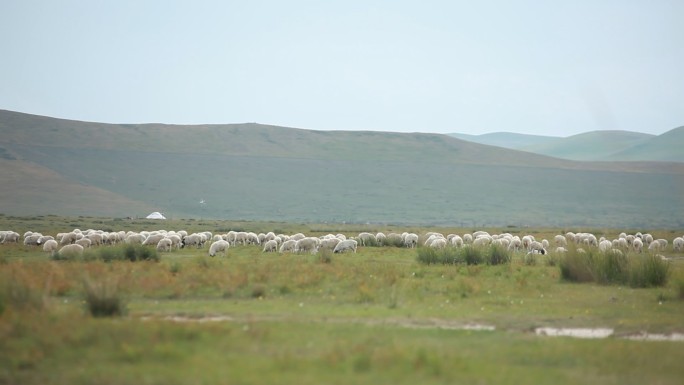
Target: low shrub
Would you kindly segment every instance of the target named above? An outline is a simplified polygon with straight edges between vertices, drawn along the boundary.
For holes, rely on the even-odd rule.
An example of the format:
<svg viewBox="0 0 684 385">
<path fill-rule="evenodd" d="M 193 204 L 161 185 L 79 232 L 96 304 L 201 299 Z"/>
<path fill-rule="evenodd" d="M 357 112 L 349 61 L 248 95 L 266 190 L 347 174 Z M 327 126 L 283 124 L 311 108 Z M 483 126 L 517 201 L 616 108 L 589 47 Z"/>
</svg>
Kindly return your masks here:
<svg viewBox="0 0 684 385">
<path fill-rule="evenodd" d="M 439 249 L 428 247 L 419 247 L 417 259 L 420 263 L 427 264 L 456 264 L 479 265 L 483 264 L 496 265 L 510 263 L 511 259 L 511 254 L 506 248 L 499 246 L 493 245 L 488 247 L 478 247 L 466 246 L 461 248 L 451 247 L 447 247 Z"/>
<path fill-rule="evenodd" d="M 559 261 L 561 279 L 572 282 L 595 282 L 601 284 L 622 284 L 637 288 L 666 286 L 670 272 L 670 267 L 667 261 L 662 260 L 661 258 L 649 255 L 628 255 L 612 250 L 605 252 L 594 250 L 579 252 L 572 250 L 566 253 Z"/>
<path fill-rule="evenodd" d="M 68 261 L 83 260 L 87 261 L 100 260 L 105 262 L 118 261 L 159 261 L 160 257 L 155 248 L 147 246 L 129 245 L 95 247 L 87 249 L 82 255 L 73 254 L 71 255 L 60 255 L 56 253 L 51 257 L 54 260 L 64 260 Z"/>
<path fill-rule="evenodd" d="M 126 314 L 126 307 L 125 302 L 119 290 L 118 283 L 111 280 L 105 280 L 94 282 L 90 278 L 86 277 L 83 282 L 84 292 L 84 298 L 87 311 L 94 317 L 105 317 L 122 316 Z"/>
</svg>

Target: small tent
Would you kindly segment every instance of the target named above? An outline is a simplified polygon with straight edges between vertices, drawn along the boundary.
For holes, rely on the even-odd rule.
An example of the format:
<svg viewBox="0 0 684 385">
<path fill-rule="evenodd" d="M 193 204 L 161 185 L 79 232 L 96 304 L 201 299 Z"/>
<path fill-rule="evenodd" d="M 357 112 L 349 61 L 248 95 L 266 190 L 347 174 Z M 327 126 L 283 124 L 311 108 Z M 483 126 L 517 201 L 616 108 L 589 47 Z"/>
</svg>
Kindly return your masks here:
<svg viewBox="0 0 684 385">
<path fill-rule="evenodd" d="M 166 219 L 163 214 L 162 214 L 158 212 L 152 212 L 145 218 L 148 219 Z"/>
</svg>

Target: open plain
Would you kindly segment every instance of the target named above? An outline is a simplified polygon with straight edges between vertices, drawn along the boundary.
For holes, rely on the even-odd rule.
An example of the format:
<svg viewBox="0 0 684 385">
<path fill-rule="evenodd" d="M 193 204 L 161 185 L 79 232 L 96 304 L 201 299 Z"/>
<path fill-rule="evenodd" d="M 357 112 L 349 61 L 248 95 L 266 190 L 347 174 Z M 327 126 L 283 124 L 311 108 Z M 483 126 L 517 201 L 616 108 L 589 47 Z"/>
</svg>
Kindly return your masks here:
<svg viewBox="0 0 684 385">
<path fill-rule="evenodd" d="M 82 217 L 1 217 L 0 227 L 22 233 L 31 231 L 53 236 L 72 229 L 133 232 L 158 231 L 212 232 L 213 236 L 236 232 L 303 234 L 318 238 L 330 234 L 357 237 L 362 232 L 419 233 L 419 247 L 359 246 L 356 252 L 336 254 L 322 248 L 316 253 L 264 253 L 260 244 L 236 244 L 214 258 L 208 256 L 209 244 L 156 253 L 154 246 L 146 246 L 153 258 L 143 261 L 107 259 L 107 251 L 125 247 L 120 245 L 92 246 L 80 258 L 53 258 L 40 247 L 11 242 L 0 245 L 0 281 L 2 285 L 0 324 L 0 382 L 11 384 L 59 384 L 290 383 L 539 383 L 680 384 L 683 375 L 684 253 L 673 250 L 672 240 L 684 232 L 672 230 L 648 231 L 654 238 L 669 239 L 669 246 L 657 252 L 669 268 L 667 283 L 652 287 L 590 282 L 571 282 L 561 277 L 561 258 L 553 253 L 531 256 L 524 250 L 510 252 L 511 259 L 502 263 L 422 263 L 417 256 L 429 232 L 465 235 L 482 229 L 490 234 L 532 235 L 539 241 L 580 229 L 526 228 L 490 229 L 391 227 L 199 220 L 161 221 Z M 591 229 L 592 234 L 612 240 L 628 229 Z M 653 257 L 653 253 L 626 253 L 632 259 Z M 97 313 L 94 309 L 106 310 L 113 306 L 114 312 Z"/>
</svg>

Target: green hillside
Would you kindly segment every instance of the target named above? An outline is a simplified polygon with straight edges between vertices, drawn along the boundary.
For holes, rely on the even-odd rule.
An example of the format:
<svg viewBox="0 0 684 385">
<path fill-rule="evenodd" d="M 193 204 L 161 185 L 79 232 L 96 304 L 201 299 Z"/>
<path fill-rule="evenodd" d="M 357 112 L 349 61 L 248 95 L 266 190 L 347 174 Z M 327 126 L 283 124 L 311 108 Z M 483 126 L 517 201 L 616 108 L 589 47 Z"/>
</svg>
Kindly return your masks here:
<svg viewBox="0 0 684 385">
<path fill-rule="evenodd" d="M 627 160 L 634 161 L 642 159 L 648 159 L 662 161 L 669 161 L 684 162 L 684 126 L 669 131 L 616 153 L 604 158 L 607 160 Z"/>
<path fill-rule="evenodd" d="M 564 138 L 560 138 L 546 143 L 530 146 L 526 146 L 518 149 L 566 159 L 579 160 L 603 160 L 614 154 L 639 144 L 646 142 L 651 139 L 653 135 L 634 132 L 622 131 L 593 131 Z M 650 156 L 639 160 L 656 160 Z M 616 160 L 625 160 L 617 158 Z"/>
<path fill-rule="evenodd" d="M 522 148 L 535 146 L 559 139 L 559 137 L 551 136 L 534 135 L 505 132 L 495 132 L 478 135 L 473 135 L 454 133 L 447 135 L 460 139 L 472 142 L 477 143 L 501 147 L 511 149 L 522 149 Z"/>
<path fill-rule="evenodd" d="M 173 217 L 318 222 L 429 224 L 450 224 L 462 226 L 509 225 L 684 227 L 684 219 L 678 213 L 684 212 L 684 168 L 678 163 L 648 162 L 575 162 L 462 141 L 444 135 L 367 132 L 322 132 L 253 124 L 200 126 L 150 125 L 117 125 L 66 121 L 10 112 L 0 112 L 2 158 L 13 165 L 0 168 L 0 177 L 17 179 L 33 170 L 47 170 L 54 178 L 31 177 L 31 184 L 3 183 L 0 187 L 0 212 L 11 214 L 54 214 L 122 216 L 141 216 L 156 210 Z"/>
</svg>

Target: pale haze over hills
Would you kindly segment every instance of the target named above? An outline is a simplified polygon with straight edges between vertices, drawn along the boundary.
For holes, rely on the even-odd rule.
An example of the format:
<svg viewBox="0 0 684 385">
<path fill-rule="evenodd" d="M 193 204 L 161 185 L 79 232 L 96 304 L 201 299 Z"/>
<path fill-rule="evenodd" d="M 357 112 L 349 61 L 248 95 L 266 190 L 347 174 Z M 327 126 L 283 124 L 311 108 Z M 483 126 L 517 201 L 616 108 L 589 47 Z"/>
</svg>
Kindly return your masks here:
<svg viewBox="0 0 684 385">
<path fill-rule="evenodd" d="M 561 137 L 600 130 L 631 131 L 659 135 L 684 123 L 684 86 L 683 1 L 668 0 L 625 2 L 616 0 L 557 2 L 496 0 L 483 2 L 402 0 L 389 2 L 353 0 L 340 2 L 282 1 L 111 1 L 0 1 L 0 33 L 7 38 L 0 40 L 0 108 L 68 119 L 115 123 L 222 124 L 228 122 L 250 122 L 322 130 L 354 130 L 480 134 L 503 131 Z"/>
</svg>

